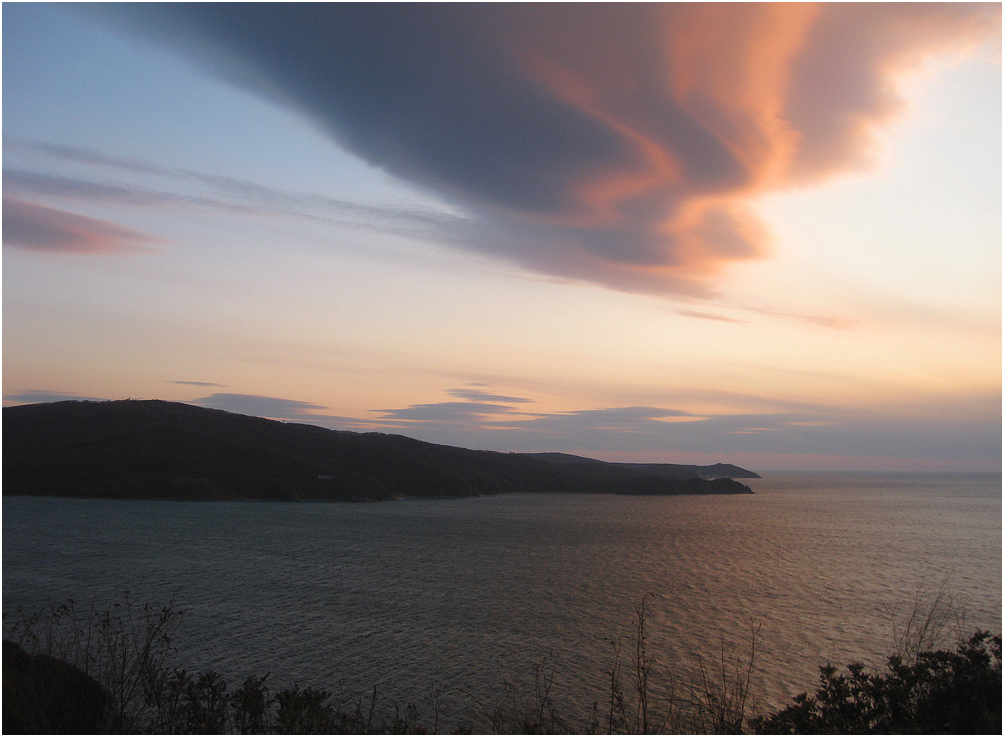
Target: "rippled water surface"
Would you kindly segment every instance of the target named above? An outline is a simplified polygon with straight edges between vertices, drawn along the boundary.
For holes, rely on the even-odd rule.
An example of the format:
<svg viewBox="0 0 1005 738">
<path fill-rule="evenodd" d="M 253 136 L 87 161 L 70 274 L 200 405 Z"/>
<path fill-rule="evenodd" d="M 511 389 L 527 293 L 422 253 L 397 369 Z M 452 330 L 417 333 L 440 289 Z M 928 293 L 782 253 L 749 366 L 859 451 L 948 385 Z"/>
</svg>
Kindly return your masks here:
<svg viewBox="0 0 1005 738">
<path fill-rule="evenodd" d="M 361 693 L 375 685 L 391 700 L 421 700 L 435 682 L 464 688 L 488 698 L 501 692 L 502 679 L 526 680 L 535 661 L 554 666 L 557 692 L 586 717 L 593 701 L 604 697 L 605 672 L 613 661 L 612 641 L 630 642 L 633 605 L 649 592 L 653 643 L 668 663 L 685 663 L 693 653 L 713 659 L 724 643 L 745 647 L 752 627 L 758 628 L 753 689 L 767 706 L 814 686 L 818 663 L 879 662 L 892 645 L 891 609 L 904 613 L 919 596 L 946 586 L 972 626 L 1001 631 L 1001 475 L 896 475 L 775 473 L 749 482 L 756 495 L 719 497 L 621 497 L 597 495 L 512 495 L 454 500 L 411 500 L 369 504 L 199 503 L 7 498 L 3 500 L 3 610 L 63 601 L 111 603 L 128 590 L 134 601 L 166 602 L 177 588 L 176 603 L 185 611 L 178 658 L 187 669 L 215 669 L 232 681 L 270 671 L 273 689 L 293 683 L 333 686 L 339 679 Z"/>
</svg>

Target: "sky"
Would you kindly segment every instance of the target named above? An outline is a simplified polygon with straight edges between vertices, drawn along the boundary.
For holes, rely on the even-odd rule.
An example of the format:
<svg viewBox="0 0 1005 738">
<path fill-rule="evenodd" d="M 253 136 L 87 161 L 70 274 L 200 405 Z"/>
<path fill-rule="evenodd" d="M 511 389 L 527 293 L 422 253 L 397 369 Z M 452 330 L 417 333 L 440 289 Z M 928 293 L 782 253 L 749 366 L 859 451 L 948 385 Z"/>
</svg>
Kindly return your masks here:
<svg viewBox="0 0 1005 738">
<path fill-rule="evenodd" d="M 3 405 L 78 399 L 161 399 L 337 429 L 397 433 L 437 443 L 504 451 L 560 451 L 616 461 L 737 464 L 754 470 L 1001 471 L 1002 155 L 1001 4 L 304 4 L 3 4 Z"/>
</svg>

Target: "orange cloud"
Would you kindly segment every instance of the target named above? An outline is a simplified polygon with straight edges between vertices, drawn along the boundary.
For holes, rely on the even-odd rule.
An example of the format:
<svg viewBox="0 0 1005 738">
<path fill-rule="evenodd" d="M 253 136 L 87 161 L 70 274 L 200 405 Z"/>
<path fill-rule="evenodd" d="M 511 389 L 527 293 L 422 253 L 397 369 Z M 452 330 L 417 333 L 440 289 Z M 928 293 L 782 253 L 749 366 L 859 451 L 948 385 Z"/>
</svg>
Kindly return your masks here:
<svg viewBox="0 0 1005 738">
<path fill-rule="evenodd" d="M 583 174 L 570 186 L 578 206 L 571 222 L 585 230 L 612 229 L 632 242 L 649 235 L 649 258 L 635 264 L 620 251 L 596 268 L 600 280 L 647 290 L 657 287 L 697 294 L 727 262 L 762 256 L 770 250 L 771 236 L 747 205 L 760 192 L 807 183 L 860 165 L 869 158 L 876 130 L 900 107 L 893 79 L 927 54 L 965 46 L 994 36 L 999 9 L 972 5 L 682 4 L 647 6 L 648 24 L 632 42 L 602 24 L 617 22 L 603 12 L 574 18 L 566 34 L 554 34 L 558 19 L 549 24 L 544 10 L 537 21 L 544 30 L 523 37 L 512 31 L 508 40 L 528 77 L 618 136 L 635 157 L 616 162 L 613 167 Z"/>
<path fill-rule="evenodd" d="M 6 196 L 3 200 L 3 215 L 2 236 L 4 245 L 42 252 L 86 254 L 108 254 L 152 251 L 151 244 L 162 243 L 161 239 L 109 222 L 35 204 Z"/>
<path fill-rule="evenodd" d="M 835 3 L 822 5 L 818 20 L 810 29 L 801 53 L 794 59 L 784 115 L 801 139 L 785 174 L 791 184 L 811 183 L 834 173 L 870 165 L 876 130 L 904 108 L 896 84 L 897 76 L 914 68 L 933 54 L 971 50 L 981 44 L 1001 38 L 1001 5 L 996 3 Z"/>
<path fill-rule="evenodd" d="M 764 192 L 811 183 L 869 161 L 875 131 L 901 108 L 895 78 L 933 53 L 962 49 L 1000 37 L 1000 4 L 865 3 L 837 4 L 707 3 L 313 4 L 294 14 L 267 4 L 188 4 L 116 5 L 115 10 L 228 79 L 314 118 L 339 144 L 390 173 L 437 190 L 476 217 L 481 234 L 465 245 L 555 276 L 587 280 L 625 290 L 711 295 L 717 273 L 734 261 L 765 256 L 770 250 L 770 234 L 759 222 L 751 203 Z"/>
<path fill-rule="evenodd" d="M 721 4 L 690 4 L 666 10 L 663 26 L 667 35 L 667 82 L 671 96 L 690 116 L 718 139 L 734 158 L 740 175 L 733 185 L 741 188 L 769 185 L 798 147 L 799 137 L 783 116 L 793 62 L 819 15 L 819 8 L 811 4 L 783 5 L 752 3 L 743 5 Z"/>
</svg>

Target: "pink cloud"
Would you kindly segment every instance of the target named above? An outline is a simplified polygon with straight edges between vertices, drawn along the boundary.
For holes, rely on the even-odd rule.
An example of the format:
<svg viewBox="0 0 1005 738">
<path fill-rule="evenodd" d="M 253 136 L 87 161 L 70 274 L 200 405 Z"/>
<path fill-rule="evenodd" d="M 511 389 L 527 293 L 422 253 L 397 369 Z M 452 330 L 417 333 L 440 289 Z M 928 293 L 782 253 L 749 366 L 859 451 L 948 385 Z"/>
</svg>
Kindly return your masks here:
<svg viewBox="0 0 1005 738">
<path fill-rule="evenodd" d="M 3 221 L 2 232 L 4 245 L 33 251 L 51 253 L 96 254 L 109 254 L 151 252 L 154 244 L 163 243 L 162 239 L 106 221 L 31 203 L 6 196 L 3 200 Z"/>
<path fill-rule="evenodd" d="M 587 273 L 611 286 L 701 294 L 722 268 L 734 261 L 762 257 L 771 251 L 771 235 L 755 215 L 750 202 L 762 193 L 811 183 L 871 163 L 878 131 L 904 107 L 896 83 L 898 75 L 935 53 L 965 49 L 1000 35 L 1000 7 L 976 4 L 742 4 L 686 3 L 645 6 L 646 26 L 617 24 L 617 11 L 569 13 L 557 7 L 549 24 L 548 11 L 526 8 L 523 31 L 537 18 L 539 30 L 507 37 L 529 77 L 615 135 L 632 155 L 575 174 L 568 187 L 569 199 L 559 218 L 563 225 L 575 224 L 584 232 L 572 248 L 569 239 L 557 239 L 575 277 Z M 808 318 L 832 327 L 847 327 L 838 320 Z M 599 240 L 608 248 L 599 252 L 589 245 Z"/>
</svg>

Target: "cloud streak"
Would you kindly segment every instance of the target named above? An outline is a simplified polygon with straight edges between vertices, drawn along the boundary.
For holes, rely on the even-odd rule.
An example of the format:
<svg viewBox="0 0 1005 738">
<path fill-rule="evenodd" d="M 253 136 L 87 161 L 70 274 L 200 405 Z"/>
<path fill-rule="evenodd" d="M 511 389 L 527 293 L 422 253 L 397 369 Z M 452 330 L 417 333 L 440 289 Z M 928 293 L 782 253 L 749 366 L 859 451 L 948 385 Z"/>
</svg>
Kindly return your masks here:
<svg viewBox="0 0 1005 738">
<path fill-rule="evenodd" d="M 287 419 L 298 419 L 311 418 L 313 410 L 324 410 L 323 406 L 296 400 L 264 396 L 234 393 L 216 393 L 191 402 L 202 407 L 268 418 Z"/>
<path fill-rule="evenodd" d="M 5 191 L 23 197 L 53 198 L 72 203 L 96 203 L 118 205 L 131 208 L 196 208 L 212 213 L 247 215 L 253 217 L 284 216 L 324 222 L 382 233 L 390 233 L 461 245 L 470 244 L 477 236 L 470 219 L 438 211 L 392 206 L 370 205 L 341 200 L 314 193 L 276 189 L 238 178 L 158 165 L 144 160 L 111 156 L 94 150 L 22 140 L 4 139 L 5 150 L 42 156 L 57 166 L 69 163 L 136 176 L 150 177 L 163 181 L 162 189 L 155 189 L 135 183 L 105 182 L 89 173 L 82 178 L 7 167 L 3 174 Z M 204 189 L 205 194 L 180 193 L 169 189 L 173 184 Z"/>
<path fill-rule="evenodd" d="M 928 409 L 917 409 L 911 417 L 892 417 L 881 410 L 811 407 L 778 411 L 697 415 L 667 407 L 632 406 L 558 412 L 535 412 L 485 400 L 430 403 L 378 411 L 378 418 L 345 417 L 327 413 L 324 406 L 293 399 L 234 393 L 217 393 L 189 401 L 194 405 L 273 419 L 312 424 L 335 429 L 400 433 L 436 443 L 517 451 L 561 451 L 671 461 L 696 454 L 711 461 L 744 454 L 774 458 L 783 447 L 793 463 L 813 457 L 855 458 L 859 461 L 877 456 L 877 448 L 890 460 L 989 460 L 997 458 L 1001 445 L 1001 394 L 997 392 L 940 399 Z M 6 395 L 5 402 L 26 403 L 102 399 L 52 391 L 32 390 Z M 199 386 L 213 386 L 203 382 L 177 382 Z M 953 408 L 948 414 L 940 404 Z"/>
<path fill-rule="evenodd" d="M 741 324 L 745 324 L 749 321 L 746 321 L 717 314 L 707 313 L 705 312 L 681 309 L 674 312 L 682 316 L 704 320 L 728 323 Z"/>
<path fill-rule="evenodd" d="M 218 211 L 230 211 L 254 213 L 252 209 L 218 199 L 152 190 L 135 185 L 111 184 L 44 173 L 15 169 L 3 169 L 3 190 L 27 196 L 41 196 L 79 202 L 94 202 L 143 207 L 159 207 L 179 205 L 203 207 Z"/>
<path fill-rule="evenodd" d="M 674 454 L 703 454 L 725 458 L 733 454 L 777 454 L 779 447 L 796 456 L 829 455 L 868 458 L 880 447 L 885 455 L 902 459 L 994 459 L 1001 442 L 1000 394 L 943 400 L 957 406 L 951 414 L 934 409 L 930 419 L 922 410 L 916 418 L 892 418 L 878 410 L 811 407 L 778 411 L 695 414 L 660 406 L 630 406 L 556 412 L 537 412 L 496 401 L 480 400 L 418 404 L 398 409 L 377 410 L 377 418 L 351 418 L 324 413 L 327 408 L 303 401 L 220 392 L 192 402 L 197 405 L 272 418 L 314 424 L 336 429 L 400 433 L 436 443 L 519 451 L 555 450 L 607 454 L 642 454 L 672 462 Z M 6 397 L 23 401 L 47 401 L 49 395 L 26 395 Z"/>
<path fill-rule="evenodd" d="M 107 398 L 99 398 L 95 397 L 78 395 L 66 392 L 42 390 L 30 390 L 3 396 L 4 401 L 26 404 L 45 403 L 67 401 L 103 401 Z"/>
<path fill-rule="evenodd" d="M 469 388 L 456 388 L 447 390 L 447 393 L 454 397 L 465 400 L 477 402 L 527 403 L 533 402 L 531 399 L 525 398 L 501 395 L 495 394 L 482 390 L 470 388 L 473 385 L 469 385 Z"/>
<path fill-rule="evenodd" d="M 877 411 L 828 407 L 778 412 L 730 413 L 697 415 L 665 407 L 637 406 L 545 413 L 522 412 L 503 405 L 452 403 L 413 406 L 395 411 L 384 411 L 381 418 L 355 427 L 397 432 L 439 443 L 527 451 L 554 450 L 633 454 L 673 461 L 673 454 L 704 454 L 723 457 L 734 454 L 777 454 L 780 447 L 795 455 L 829 455 L 868 458 L 883 448 L 883 454 L 904 459 L 994 459 L 1001 442 L 1000 394 L 953 401 L 961 405 L 951 414 L 935 412 L 910 418 L 894 418 Z M 982 406 L 977 412 L 969 412 L 968 405 Z"/>
<path fill-rule="evenodd" d="M 510 415 L 516 412 L 512 407 L 495 403 L 467 401 L 420 404 L 401 409 L 381 410 L 382 415 L 380 420 L 405 421 L 417 421 L 437 423 L 482 423 L 497 415 Z"/>
<path fill-rule="evenodd" d="M 100 11 L 145 32 L 226 80 L 308 116 L 342 146 L 391 173 L 438 191 L 478 218 L 478 231 L 470 246 L 548 274 L 596 282 L 619 289 L 709 296 L 717 274 L 731 262 L 765 255 L 771 239 L 750 206 L 764 192 L 815 182 L 869 161 L 875 131 L 900 109 L 894 78 L 932 52 L 958 49 L 1000 35 L 1000 8 L 992 4 L 407 4 L 193 4 L 103 7 Z"/>
<path fill-rule="evenodd" d="M 4 197 L 2 235 L 4 245 L 37 252 L 91 255 L 98 254 L 149 253 L 155 251 L 154 246 L 163 242 L 162 239 L 106 221 L 32 203 L 12 197 Z"/>
</svg>

